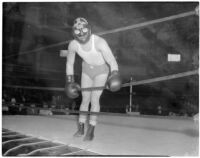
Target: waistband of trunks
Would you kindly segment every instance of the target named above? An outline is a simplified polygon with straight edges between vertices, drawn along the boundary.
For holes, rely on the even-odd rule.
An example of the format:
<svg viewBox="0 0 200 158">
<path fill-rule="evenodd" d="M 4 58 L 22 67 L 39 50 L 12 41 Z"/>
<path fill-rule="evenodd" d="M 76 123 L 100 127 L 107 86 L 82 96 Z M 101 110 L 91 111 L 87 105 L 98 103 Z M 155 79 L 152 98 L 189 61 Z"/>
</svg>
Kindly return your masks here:
<svg viewBox="0 0 200 158">
<path fill-rule="evenodd" d="M 89 64 L 84 61 L 82 62 L 82 66 L 88 66 L 93 68 L 97 68 L 101 67 L 108 66 L 106 63 L 99 65 L 93 65 Z"/>
</svg>

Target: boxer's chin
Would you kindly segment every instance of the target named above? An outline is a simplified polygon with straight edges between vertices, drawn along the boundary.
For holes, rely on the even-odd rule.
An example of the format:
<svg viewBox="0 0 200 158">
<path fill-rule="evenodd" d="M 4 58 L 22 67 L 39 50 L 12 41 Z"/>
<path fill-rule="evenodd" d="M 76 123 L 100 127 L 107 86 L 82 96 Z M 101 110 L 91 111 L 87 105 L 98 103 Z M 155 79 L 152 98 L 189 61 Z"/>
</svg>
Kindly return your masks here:
<svg viewBox="0 0 200 158">
<path fill-rule="evenodd" d="M 88 42 L 90 38 L 90 35 L 89 34 L 81 37 L 77 37 L 77 40 L 82 44 L 84 44 Z"/>
</svg>

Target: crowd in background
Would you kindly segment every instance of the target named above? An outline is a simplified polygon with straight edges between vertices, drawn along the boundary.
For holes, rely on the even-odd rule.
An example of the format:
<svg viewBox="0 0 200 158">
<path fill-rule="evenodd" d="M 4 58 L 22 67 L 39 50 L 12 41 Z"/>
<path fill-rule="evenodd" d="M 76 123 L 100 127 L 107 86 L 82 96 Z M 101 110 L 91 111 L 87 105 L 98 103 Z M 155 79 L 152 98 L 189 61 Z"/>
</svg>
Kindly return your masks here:
<svg viewBox="0 0 200 158">
<path fill-rule="evenodd" d="M 24 115 L 37 114 L 66 114 L 66 112 L 56 112 L 52 113 L 51 111 L 52 109 L 73 110 L 78 111 L 81 100 L 81 98 L 77 99 L 79 100 L 74 100 L 67 98 L 63 92 L 44 91 L 32 90 L 20 89 L 14 88 L 6 88 L 8 89 L 3 89 L 2 98 L 2 108 L 3 114 L 9 114 L 13 115 L 15 114 L 20 115 L 20 114 Z M 173 110 L 168 108 L 167 109 L 165 105 L 159 105 L 154 108 L 147 108 L 139 104 L 134 102 L 131 106 L 129 105 L 115 106 L 117 107 L 106 105 L 101 105 L 101 112 L 120 113 L 127 113 L 127 114 L 131 113 L 137 115 L 151 115 L 174 116 L 181 116 L 188 117 L 193 116 L 198 113 L 198 107 L 194 105 L 190 102 L 186 101 L 182 103 L 184 108 L 179 109 L 177 110 Z M 77 114 L 75 113 L 69 113 L 72 114 Z"/>
</svg>

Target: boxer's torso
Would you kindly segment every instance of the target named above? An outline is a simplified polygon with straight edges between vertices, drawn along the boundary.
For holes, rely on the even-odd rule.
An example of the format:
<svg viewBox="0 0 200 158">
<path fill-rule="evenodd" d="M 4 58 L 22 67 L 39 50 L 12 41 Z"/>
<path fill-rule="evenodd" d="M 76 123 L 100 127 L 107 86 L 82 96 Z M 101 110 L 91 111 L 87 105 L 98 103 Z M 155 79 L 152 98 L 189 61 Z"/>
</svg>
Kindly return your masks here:
<svg viewBox="0 0 200 158">
<path fill-rule="evenodd" d="M 77 46 L 77 50 L 76 50 L 78 55 L 87 63 L 91 65 L 100 65 L 105 64 L 105 61 L 100 51 L 98 51 L 95 47 L 95 43 L 96 39 L 99 40 L 96 38 L 100 38 L 97 36 L 92 34 L 91 37 L 90 41 L 85 45 L 83 45 L 79 44 L 76 40 L 75 42 Z"/>
</svg>

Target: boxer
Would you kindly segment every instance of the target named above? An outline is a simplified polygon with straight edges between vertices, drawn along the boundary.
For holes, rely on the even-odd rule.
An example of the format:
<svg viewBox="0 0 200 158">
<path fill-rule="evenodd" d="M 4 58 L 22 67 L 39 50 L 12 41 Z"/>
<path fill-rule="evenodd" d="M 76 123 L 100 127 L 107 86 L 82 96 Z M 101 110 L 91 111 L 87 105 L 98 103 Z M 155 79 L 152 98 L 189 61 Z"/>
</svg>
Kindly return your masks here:
<svg viewBox="0 0 200 158">
<path fill-rule="evenodd" d="M 72 31 L 74 39 L 70 42 L 68 46 L 68 50 L 66 66 L 66 80 L 65 91 L 67 96 L 71 98 L 77 98 L 79 95 L 80 88 L 95 87 L 103 86 L 107 85 L 108 88 L 113 92 L 118 91 L 121 87 L 121 80 L 119 72 L 118 65 L 106 40 L 99 36 L 92 34 L 91 27 L 88 22 L 85 18 L 80 17 L 75 19 L 73 24 Z M 92 91 L 82 91 L 82 100 L 79 111 L 88 111 L 89 103 L 91 103 L 91 107 L 90 112 L 100 112 L 100 103 L 99 101 L 102 94 L 103 90 L 94 90 Z M 75 56 L 76 52 L 83 60 L 82 64 L 81 85 L 75 82 L 74 77 L 74 66 Z M 94 130 L 97 123 L 97 115 L 91 114 L 89 120 L 89 125 L 86 134 L 84 138 L 85 141 L 89 141 L 93 140 L 94 136 Z M 84 125 L 87 119 L 87 115 L 81 113 L 79 116 L 78 131 L 74 135 L 75 137 L 84 136 Z"/>
</svg>

